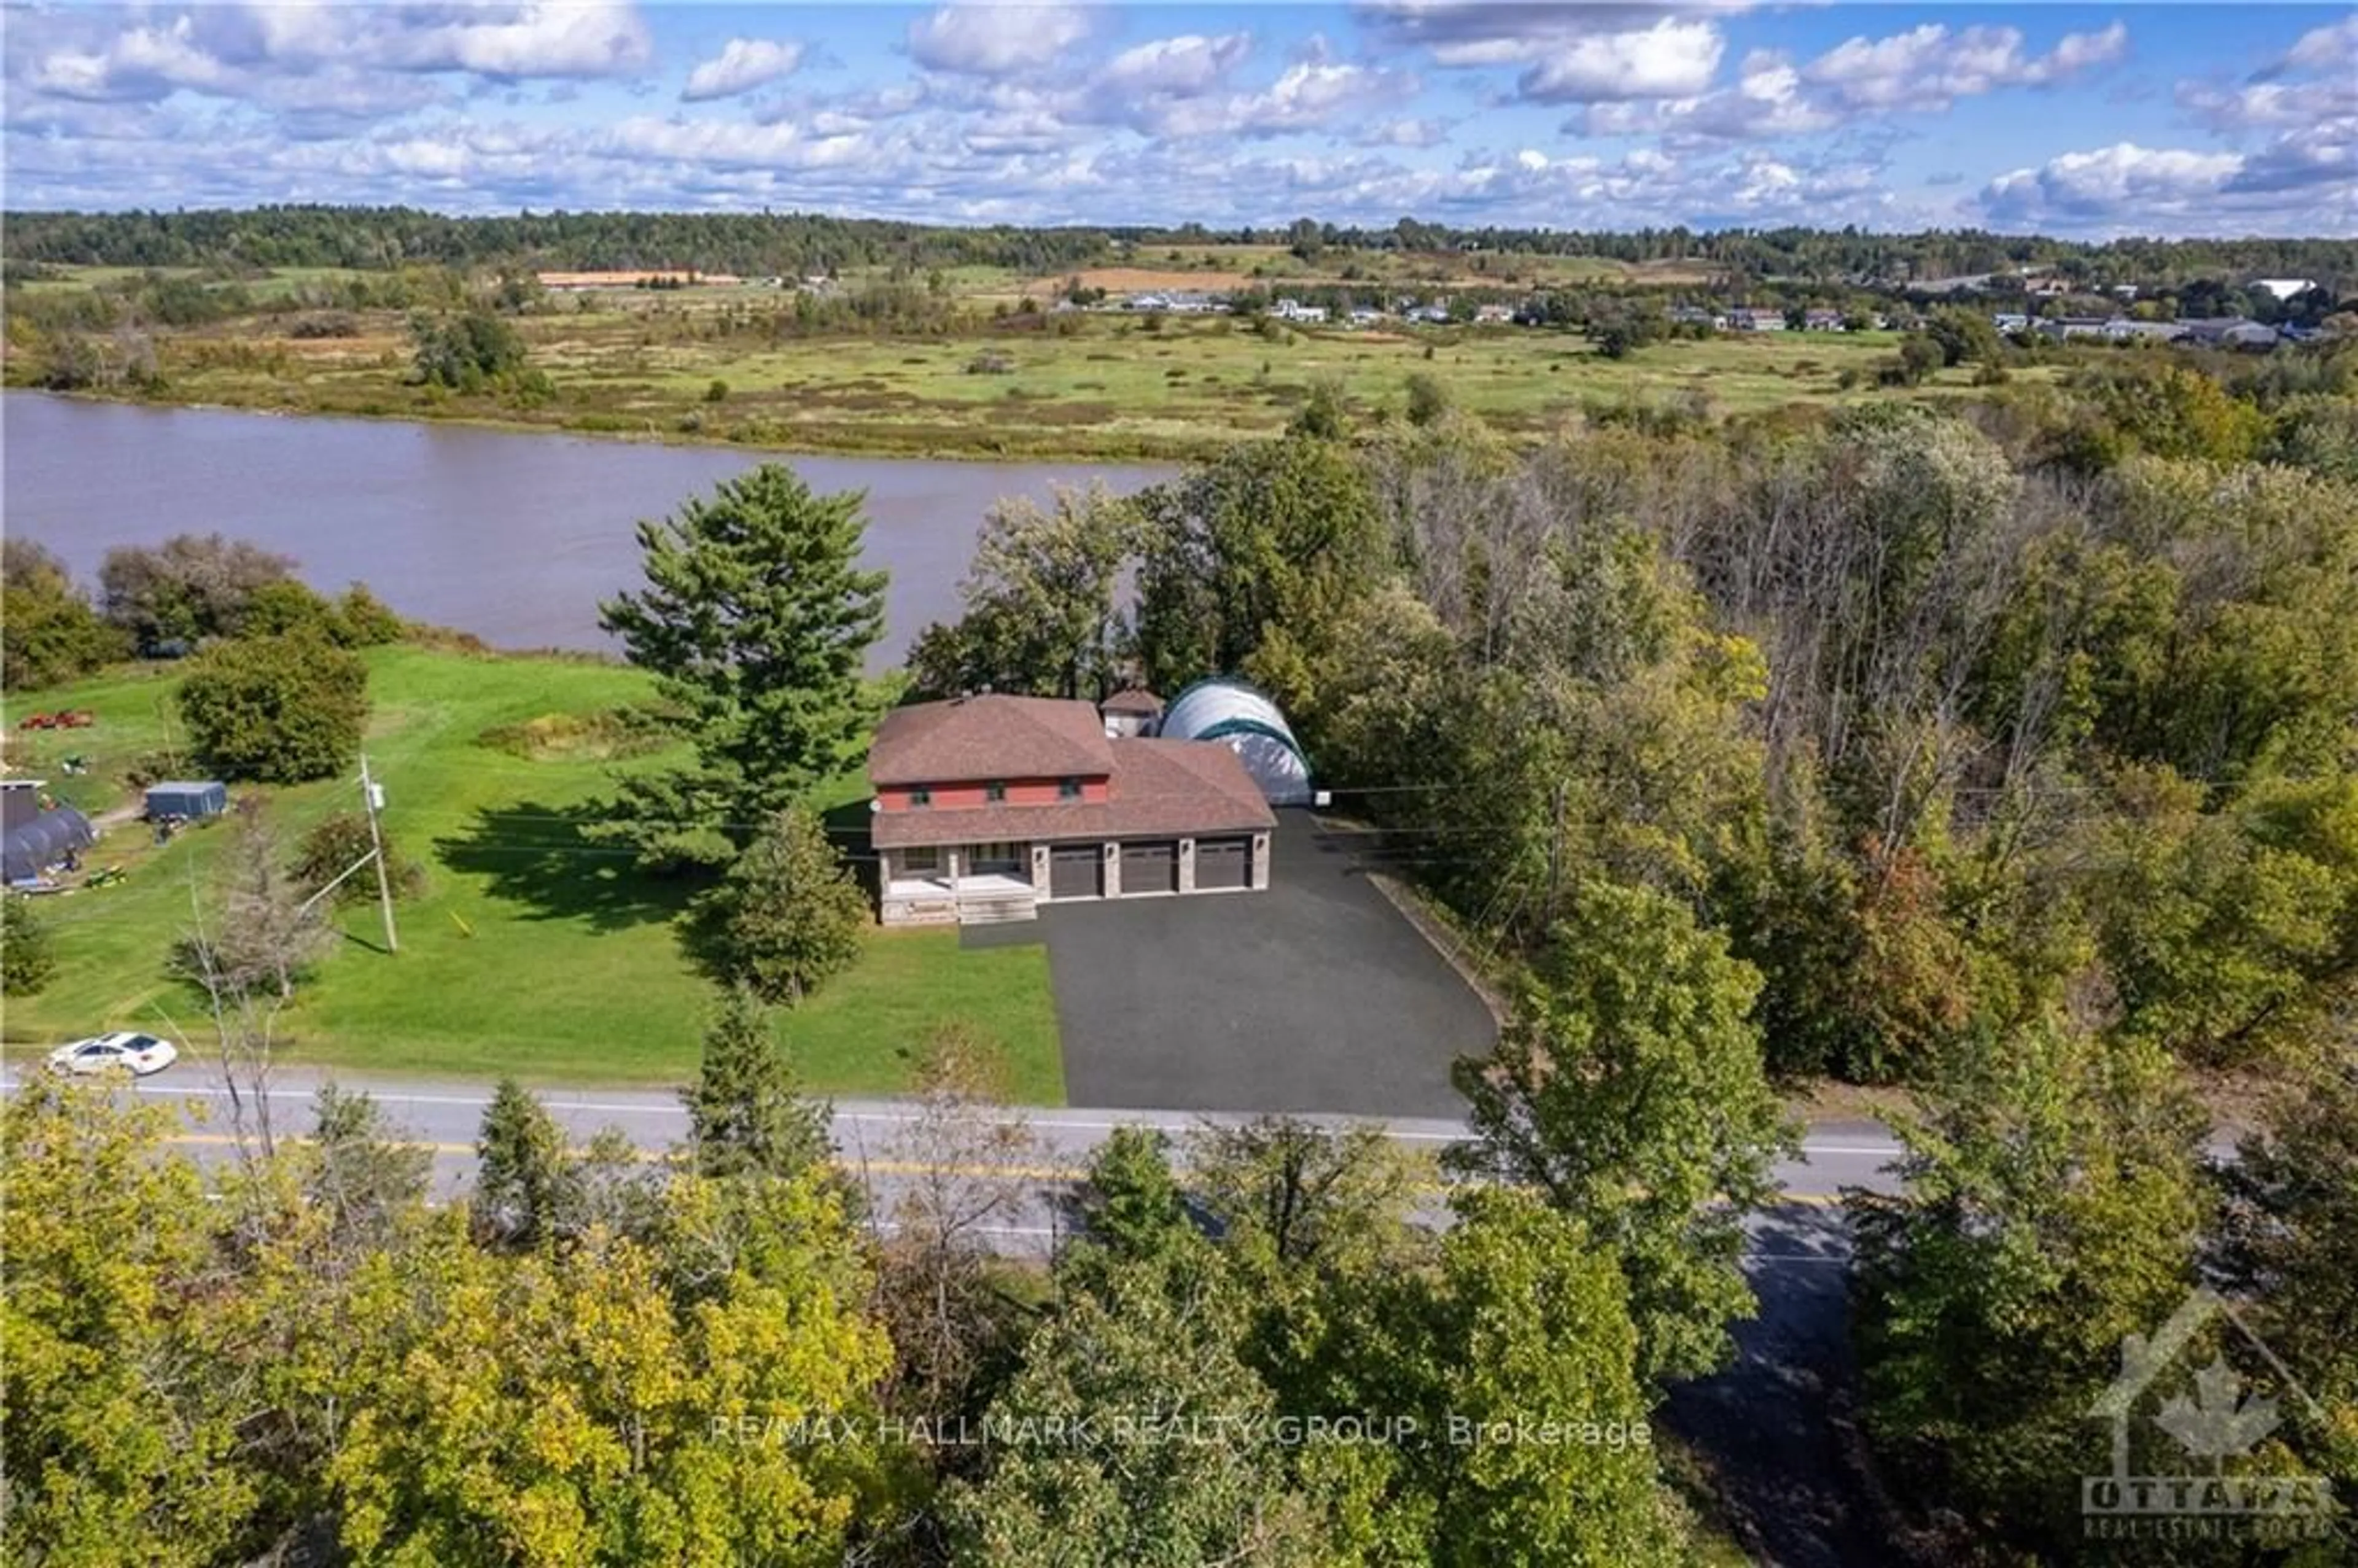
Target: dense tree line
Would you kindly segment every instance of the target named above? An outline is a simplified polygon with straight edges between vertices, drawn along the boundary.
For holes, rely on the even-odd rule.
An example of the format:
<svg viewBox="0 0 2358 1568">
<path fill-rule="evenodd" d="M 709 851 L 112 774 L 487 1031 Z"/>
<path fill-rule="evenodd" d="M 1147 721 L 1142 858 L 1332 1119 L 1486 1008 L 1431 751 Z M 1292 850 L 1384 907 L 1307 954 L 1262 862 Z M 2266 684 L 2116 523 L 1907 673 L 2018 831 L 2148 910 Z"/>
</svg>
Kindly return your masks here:
<svg viewBox="0 0 2358 1568">
<path fill-rule="evenodd" d="M 2266 276 L 2315 278 L 2343 294 L 2358 292 L 2358 249 L 2346 241 L 2285 239 L 2123 240 L 2096 243 L 1972 231 L 1932 231 L 1911 234 L 1806 229 L 1695 231 L 1681 226 L 1616 232 L 1435 224 L 1406 217 L 1390 227 L 1338 226 L 1304 218 L 1285 228 L 1130 227 L 1089 228 L 955 227 L 806 214 L 537 213 L 469 219 L 401 208 L 275 206 L 242 211 L 8 214 L 9 254 L 17 261 L 124 266 L 336 267 L 384 271 L 424 262 L 467 268 L 503 262 L 573 269 L 687 268 L 747 275 L 808 275 L 884 265 L 918 270 L 984 264 L 1039 274 L 1107 262 L 1113 243 L 1139 251 L 1219 243 L 1288 245 L 1314 256 L 1334 251 L 1591 255 L 1631 263 L 1688 262 L 1745 278 L 1920 279 L 2002 272 L 2029 265 L 2056 266 L 2098 288 L 2116 281 L 2170 286 L 2203 277 Z"/>
<path fill-rule="evenodd" d="M 243 211 L 105 213 L 10 213 L 9 254 L 23 260 L 146 267 L 231 265 L 259 268 L 323 266 L 384 271 L 425 262 L 467 268 L 511 261 L 553 269 L 683 268 L 756 276 L 805 276 L 893 264 L 919 269 L 986 264 L 1044 272 L 1079 264 L 1102 254 L 1107 233 L 1089 229 L 963 228 L 807 214 L 549 213 L 492 218 L 456 217 L 404 208 L 273 206 Z"/>
</svg>

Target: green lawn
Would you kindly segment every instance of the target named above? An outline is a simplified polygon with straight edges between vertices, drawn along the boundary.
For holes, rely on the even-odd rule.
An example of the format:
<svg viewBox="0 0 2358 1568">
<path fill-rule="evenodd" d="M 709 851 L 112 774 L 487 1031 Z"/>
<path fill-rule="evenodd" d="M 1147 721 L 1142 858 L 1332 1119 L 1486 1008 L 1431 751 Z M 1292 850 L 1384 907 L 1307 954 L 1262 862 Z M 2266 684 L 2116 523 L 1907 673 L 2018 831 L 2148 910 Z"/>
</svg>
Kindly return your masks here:
<svg viewBox="0 0 2358 1568">
<path fill-rule="evenodd" d="M 688 889 L 635 874 L 623 855 L 583 840 L 581 828 L 617 766 L 593 758 L 529 759 L 479 744 L 483 730 L 553 713 L 592 713 L 646 695 L 637 672 L 586 660 L 479 656 L 405 647 L 372 651 L 371 761 L 388 795 L 385 825 L 400 849 L 427 865 L 427 893 L 398 907 L 400 952 L 384 953 L 373 904 L 353 906 L 339 918 L 347 937 L 290 1013 L 291 1059 L 374 1071 L 625 1084 L 679 1081 L 693 1071 L 708 987 L 684 967 L 670 926 Z M 781 1022 L 781 1033 L 814 1088 L 834 1094 L 888 1094 L 905 1087 L 913 1051 L 937 1024 L 963 1020 L 1003 1051 L 1011 1094 L 1022 1103 L 1061 1104 L 1063 1081 L 1044 950 L 1035 946 L 967 952 L 952 932 L 878 932 L 857 968 Z M 54 1042 L 108 1025 L 196 1025 L 194 999 L 162 966 L 229 832 L 220 826 L 185 834 L 157 849 L 135 822 L 114 829 L 91 863 L 124 865 L 133 874 L 118 886 L 43 901 L 56 932 L 61 970 L 40 996 L 6 1003 L 5 1037 L 18 1044 Z M 11 708 L 86 708 L 100 715 L 96 728 L 58 736 L 9 735 L 11 762 L 54 781 L 88 811 L 131 798 L 120 777 L 128 762 L 172 744 L 171 672 L 146 667 L 44 694 Z M 272 791 L 270 808 L 292 835 L 358 795 L 349 781 Z M 77 751 L 92 762 L 89 777 L 65 781 L 54 764 Z M 855 779 L 827 806 L 865 794 Z"/>
</svg>

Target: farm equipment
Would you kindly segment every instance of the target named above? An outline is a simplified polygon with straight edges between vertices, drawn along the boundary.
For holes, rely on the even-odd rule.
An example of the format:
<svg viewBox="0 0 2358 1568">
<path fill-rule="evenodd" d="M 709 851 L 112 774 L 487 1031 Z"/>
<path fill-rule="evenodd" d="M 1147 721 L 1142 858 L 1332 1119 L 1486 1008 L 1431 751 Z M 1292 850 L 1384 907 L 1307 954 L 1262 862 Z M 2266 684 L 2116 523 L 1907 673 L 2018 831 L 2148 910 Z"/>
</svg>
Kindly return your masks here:
<svg viewBox="0 0 2358 1568">
<path fill-rule="evenodd" d="M 87 728 L 96 723 L 95 715 L 88 710 L 56 710 L 29 714 L 19 722 L 19 730 L 46 730 Z"/>
</svg>

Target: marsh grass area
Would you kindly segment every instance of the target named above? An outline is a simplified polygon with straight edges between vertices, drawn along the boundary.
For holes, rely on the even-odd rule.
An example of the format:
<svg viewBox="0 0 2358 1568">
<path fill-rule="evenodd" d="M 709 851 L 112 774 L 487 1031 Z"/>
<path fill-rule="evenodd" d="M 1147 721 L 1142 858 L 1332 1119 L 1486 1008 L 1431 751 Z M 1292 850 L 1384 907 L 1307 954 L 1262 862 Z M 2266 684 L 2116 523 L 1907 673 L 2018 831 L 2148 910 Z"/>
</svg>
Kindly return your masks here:
<svg viewBox="0 0 2358 1568">
<path fill-rule="evenodd" d="M 644 676 L 590 659 L 481 655 L 395 646 L 371 650 L 371 763 L 387 790 L 386 827 L 401 853 L 424 864 L 427 891 L 398 906 L 400 952 L 384 953 L 374 903 L 348 905 L 335 922 L 344 935 L 287 1016 L 288 1060 L 392 1074 L 621 1085 L 681 1082 L 694 1073 L 709 988 L 685 967 L 671 926 L 691 888 L 634 872 L 626 856 L 583 837 L 615 770 L 661 764 L 667 752 L 576 744 L 649 697 Z M 914 1054 L 936 1025 L 962 1020 L 1001 1052 L 1009 1096 L 1019 1104 L 1062 1104 L 1063 1078 L 1044 949 L 1036 945 L 967 952 L 953 931 L 874 932 L 857 967 L 779 1022 L 779 1033 L 816 1091 L 882 1095 L 904 1089 Z M 166 970 L 167 953 L 211 885 L 227 827 L 189 829 L 160 848 L 136 820 L 111 827 L 87 863 L 127 870 L 124 882 L 40 901 L 54 929 L 60 969 L 39 996 L 7 1000 L 5 1033 L 15 1046 L 44 1044 L 115 1026 L 169 1029 L 203 1053 L 200 998 Z M 175 672 L 158 665 L 40 693 L 38 707 L 90 708 L 97 726 L 55 735 L 9 731 L 10 761 L 93 815 L 135 801 L 125 770 L 173 762 Z M 266 792 L 289 841 L 326 813 L 357 804 L 356 784 L 325 782 Z M 864 817 L 865 781 L 850 778 L 832 793 L 830 820 L 851 833 Z M 57 764 L 78 752 L 92 772 L 68 779 Z"/>
<path fill-rule="evenodd" d="M 1285 425 L 1320 381 L 1336 381 L 1358 418 L 1402 414 L 1410 376 L 1430 375 L 1451 399 L 1511 436 L 1537 439 L 1570 422 L 1634 404 L 1730 416 L 1876 398 L 1875 369 L 1893 356 L 1896 333 L 1784 333 L 1660 341 L 1616 362 L 1576 331 L 1493 326 L 1298 326 L 1213 316 L 1047 310 L 1068 276 L 1110 291 L 1287 286 L 1285 252 L 1216 246 L 1059 276 L 1031 278 L 988 266 L 947 269 L 937 284 L 957 324 L 936 333 L 790 335 L 794 289 L 752 285 L 549 294 L 515 320 L 547 395 L 467 395 L 411 384 L 412 351 L 404 311 L 349 311 L 350 337 L 297 337 L 295 315 L 264 312 L 193 328 L 152 330 L 163 385 L 151 399 L 254 408 L 460 421 L 652 439 L 883 455 L 1083 460 L 1184 460 Z M 1472 258 L 1498 262 L 1502 271 L 1451 279 L 1457 284 L 1565 285 L 1592 276 L 1675 284 L 1683 276 L 1584 258 Z M 298 268 L 246 284 L 256 301 L 356 276 Z M 124 269 L 73 269 L 27 288 L 54 292 L 120 281 Z M 1968 369 L 1938 373 L 1931 387 L 1969 395 Z M 1301 272 L 1303 287 L 1340 280 Z M 1418 278 L 1379 280 L 1410 292 Z"/>
</svg>

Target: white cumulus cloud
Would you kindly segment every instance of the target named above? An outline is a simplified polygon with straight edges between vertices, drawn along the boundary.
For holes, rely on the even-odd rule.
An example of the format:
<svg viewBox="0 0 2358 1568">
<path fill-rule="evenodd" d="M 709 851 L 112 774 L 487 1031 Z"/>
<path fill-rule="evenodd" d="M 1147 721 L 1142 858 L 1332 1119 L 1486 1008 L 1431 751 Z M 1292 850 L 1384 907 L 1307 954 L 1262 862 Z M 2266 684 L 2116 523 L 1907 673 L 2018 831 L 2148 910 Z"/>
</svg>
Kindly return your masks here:
<svg viewBox="0 0 2358 1568">
<path fill-rule="evenodd" d="M 2125 141 L 2093 150 L 2061 154 L 2036 167 L 2015 169 L 1990 181 L 1979 195 L 1981 212 L 1994 222 L 2015 228 L 2048 227 L 2104 232 L 2182 232 L 2234 233 L 2265 231 L 2340 236 L 2358 233 L 2357 122 L 2346 122 L 2314 134 L 2289 135 L 2256 153 L 2149 147 Z"/>
<path fill-rule="evenodd" d="M 928 70 L 984 77 L 1005 76 L 1055 63 L 1091 35 L 1091 18 L 1080 6 L 1006 4 L 992 1 L 948 5 L 909 26 L 906 43 L 912 58 Z"/>
<path fill-rule="evenodd" d="M 1943 24 L 1927 24 L 1879 39 L 1855 37 L 1804 66 L 1802 75 L 1841 104 L 1853 108 L 1930 110 L 1944 109 L 1958 99 L 1984 94 L 2003 87 L 2050 85 L 2124 57 L 2127 43 L 2126 27 L 2117 20 L 2098 33 L 2066 35 L 2048 55 L 2027 55 L 2024 36 L 2016 27 L 1973 26 L 1952 32 Z"/>
<path fill-rule="evenodd" d="M 736 96 L 794 72 L 800 65 L 806 49 L 798 40 L 751 39 L 733 38 L 727 41 L 718 57 L 698 63 L 690 71 L 681 95 L 684 102 L 704 102 Z"/>
<path fill-rule="evenodd" d="M 1519 81 L 1523 97 L 1543 103 L 1582 103 L 1693 97 L 1705 92 L 1716 73 L 1725 42 L 1717 27 L 1702 21 L 1664 20 L 1642 30 L 1570 38 L 1549 45 Z"/>
</svg>

